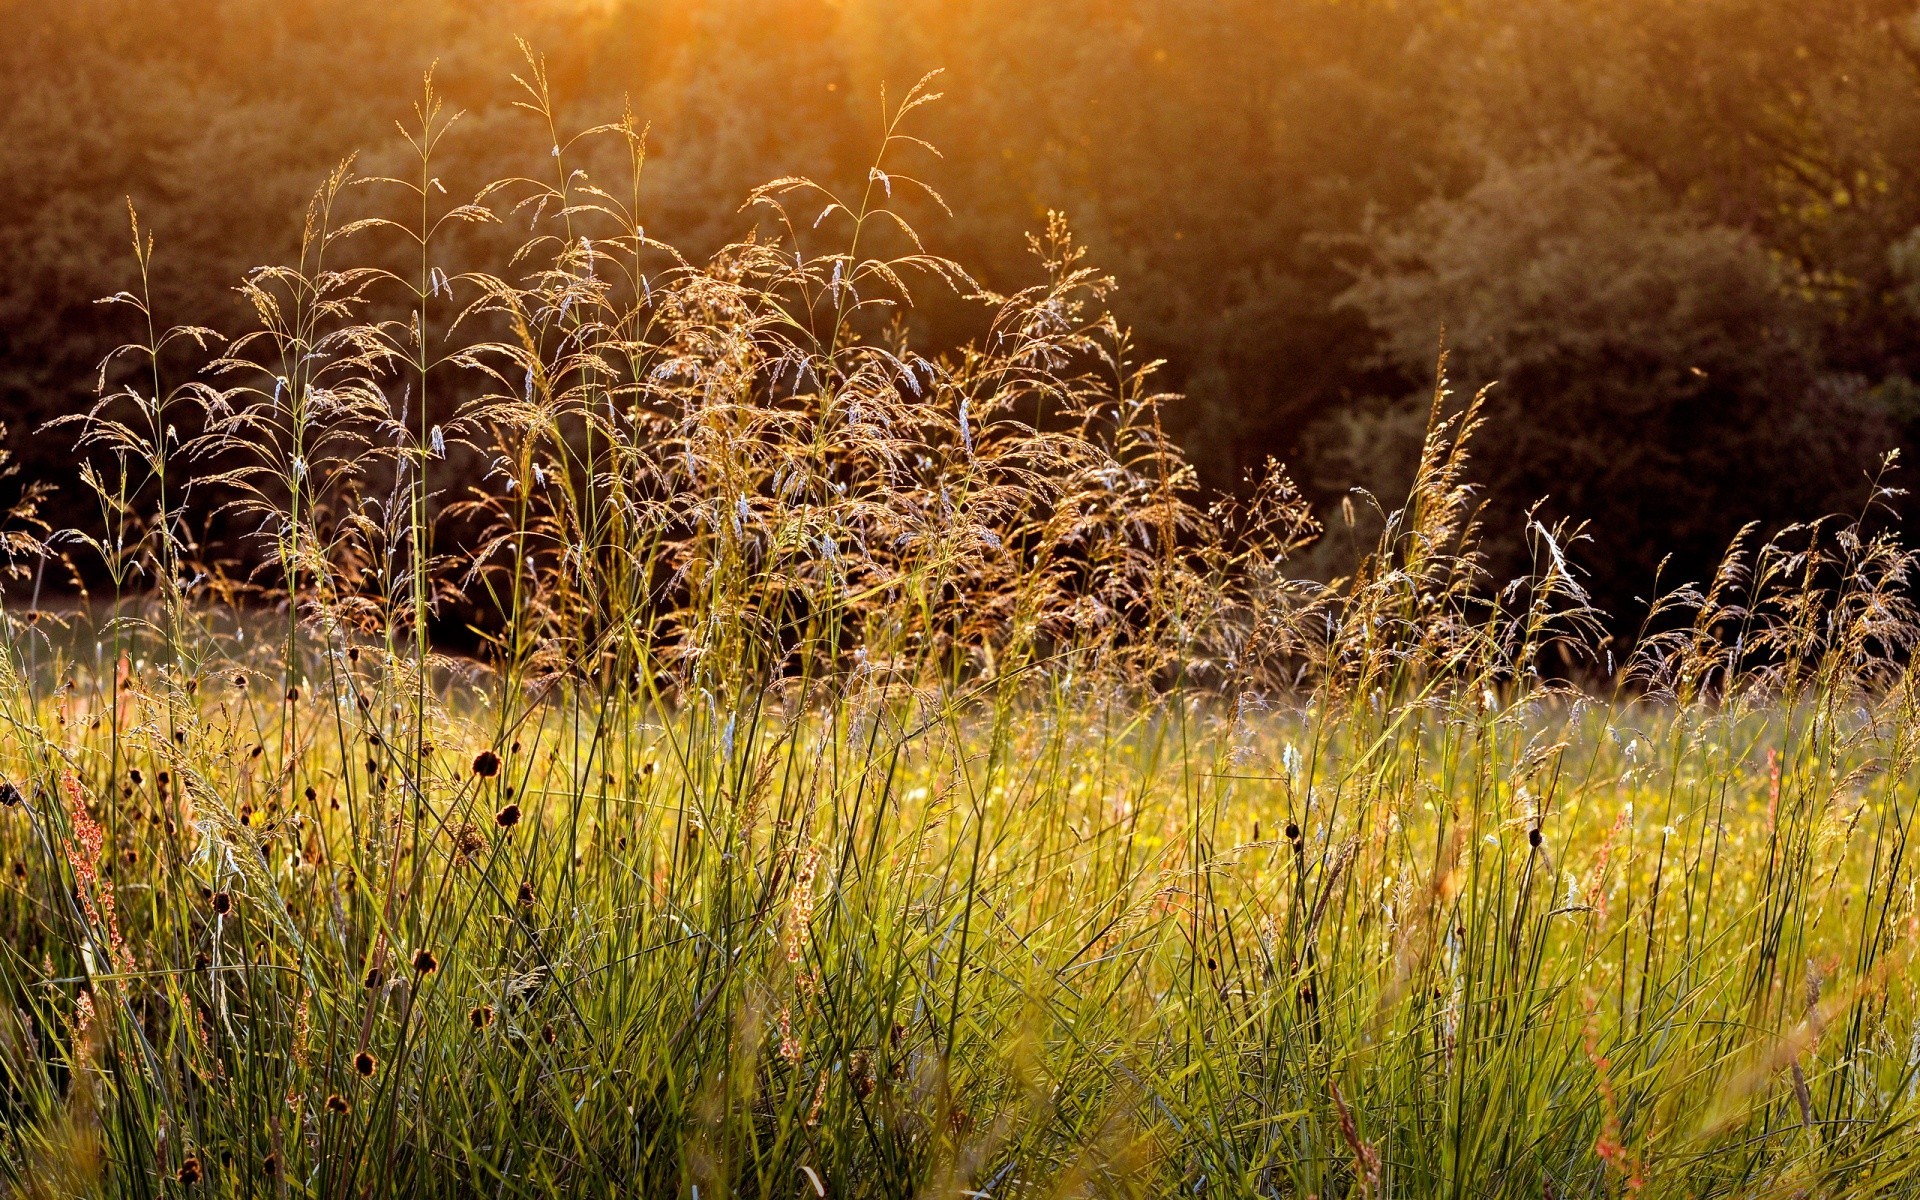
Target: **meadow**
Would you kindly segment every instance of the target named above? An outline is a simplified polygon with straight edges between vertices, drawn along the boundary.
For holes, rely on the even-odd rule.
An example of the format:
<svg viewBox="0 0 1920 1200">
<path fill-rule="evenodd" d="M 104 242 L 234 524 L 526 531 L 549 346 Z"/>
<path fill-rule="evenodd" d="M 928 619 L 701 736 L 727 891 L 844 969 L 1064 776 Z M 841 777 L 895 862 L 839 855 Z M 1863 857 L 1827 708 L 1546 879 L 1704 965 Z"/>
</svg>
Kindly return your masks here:
<svg viewBox="0 0 1920 1200">
<path fill-rule="evenodd" d="M 1038 285 L 995 295 L 924 246 L 895 205 L 931 194 L 908 171 L 924 86 L 901 99 L 857 194 L 782 178 L 748 198 L 755 234 L 698 263 L 646 235 L 634 188 L 646 145 L 637 121 L 561 134 L 536 61 L 522 99 L 552 147 L 550 176 L 447 197 L 434 158 L 451 117 L 427 88 L 410 129 L 416 169 L 379 181 L 342 167 L 313 201 L 301 258 L 242 280 L 259 326 L 234 335 L 167 323 L 138 286 L 114 298 L 139 335 L 103 369 L 99 404 L 45 432 L 75 439 L 101 517 L 85 532 L 39 528 L 30 492 L 11 514 L 0 701 L 0 1188 L 24 1196 L 968 1196 L 1555 1197 L 1920 1195 L 1920 1048 L 1912 830 L 1920 738 L 1911 557 L 1888 516 L 1891 482 L 1864 483 L 1860 512 L 1736 541 L 1716 577 L 1666 586 L 1635 639 L 1610 639 L 1580 584 L 1578 527 L 1528 525 L 1535 569 L 1509 582 L 1482 570 L 1470 454 L 1482 409 L 1439 379 L 1414 485 L 1323 532 L 1278 465 L 1242 500 L 1205 502 L 1161 422 L 1161 396 L 1061 217 L 1033 237 Z M 923 357 L 910 318 L 917 287 L 970 296 L 981 332 L 961 350 Z M 1349 540 L 1351 570 L 1317 583 L 1291 565 L 1318 538 Z M 93 584 L 83 607 L 37 601 L 67 567 Z M 134 220 L 134 266 L 156 252 Z"/>
</svg>

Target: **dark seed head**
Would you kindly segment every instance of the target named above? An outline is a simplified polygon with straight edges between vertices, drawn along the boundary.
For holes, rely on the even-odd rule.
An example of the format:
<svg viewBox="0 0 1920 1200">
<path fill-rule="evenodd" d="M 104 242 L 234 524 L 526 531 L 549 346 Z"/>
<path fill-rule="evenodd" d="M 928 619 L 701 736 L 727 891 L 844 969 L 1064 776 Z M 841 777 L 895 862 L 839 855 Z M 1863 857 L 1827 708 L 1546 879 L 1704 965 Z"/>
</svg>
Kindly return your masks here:
<svg viewBox="0 0 1920 1200">
<path fill-rule="evenodd" d="M 484 750 L 474 757 L 472 766 L 473 772 L 481 778 L 491 778 L 499 774 L 500 762 L 498 755 L 491 750 Z"/>
<path fill-rule="evenodd" d="M 143 783 L 143 773 L 137 768 L 129 770 L 129 778 L 132 784 L 137 786 Z"/>
<path fill-rule="evenodd" d="M 1538 848 L 1542 843 L 1543 836 L 1541 831 L 1537 826 L 1528 830 L 1528 841 L 1530 846 Z"/>
<path fill-rule="evenodd" d="M 211 907 L 216 914 L 224 916 L 231 911 L 232 903 L 230 893 L 222 891 L 213 894 L 211 898 Z"/>
<path fill-rule="evenodd" d="M 368 1078 L 374 1075 L 378 1066 L 376 1058 L 366 1051 L 361 1051 L 354 1056 L 353 1065 L 355 1072 L 363 1078 Z"/>
<path fill-rule="evenodd" d="M 517 901 L 522 908 L 529 908 L 533 906 L 536 898 L 534 888 L 530 881 L 524 881 L 518 886 Z"/>
<path fill-rule="evenodd" d="M 246 675 L 240 672 L 235 672 L 232 677 L 232 683 L 235 688 L 245 688 L 248 681 Z"/>
<path fill-rule="evenodd" d="M 336 1114 L 345 1114 L 351 1109 L 348 1100 L 336 1093 L 329 1095 L 325 1103 L 327 1110 Z"/>
<path fill-rule="evenodd" d="M 277 1154 L 268 1153 L 262 1161 L 262 1170 L 264 1174 L 270 1177 L 276 1176 L 278 1171 L 278 1161 Z"/>
<path fill-rule="evenodd" d="M 1292 841 L 1296 842 L 1300 839 L 1301 833 L 1299 826 L 1295 823 L 1290 821 L 1285 828 L 1285 835 L 1288 841 Z"/>
<path fill-rule="evenodd" d="M 317 798 L 317 791 L 313 786 L 309 785 L 304 790 L 304 797 L 309 803 L 314 802 Z"/>
<path fill-rule="evenodd" d="M 545 1024 L 542 1028 L 540 1036 L 545 1043 L 552 1046 L 557 1040 L 557 1034 L 554 1028 L 551 1024 Z"/>
<path fill-rule="evenodd" d="M 369 990 L 379 988 L 384 980 L 384 974 L 379 966 L 370 966 L 363 979 L 363 986 Z"/>
<path fill-rule="evenodd" d="M 470 1010 L 469 1017 L 470 1023 L 474 1029 L 484 1029 L 493 1022 L 495 1015 L 494 1009 L 488 1005 L 479 1005 Z"/>
<path fill-rule="evenodd" d="M 202 1168 L 200 1160 L 196 1157 L 188 1157 L 180 1166 L 176 1174 L 177 1181 L 184 1185 L 194 1185 L 202 1178 Z"/>
<path fill-rule="evenodd" d="M 22 799 L 20 792 L 11 782 L 0 782 L 0 804 L 10 808 L 19 805 Z"/>
<path fill-rule="evenodd" d="M 434 972 L 439 965 L 434 955 L 428 950 L 423 948 L 417 951 L 412 960 L 412 964 L 415 970 L 423 975 Z"/>
<path fill-rule="evenodd" d="M 510 829 L 519 823 L 521 813 L 518 805 L 510 803 L 503 807 L 496 813 L 495 822 L 497 826 L 503 829 Z"/>
</svg>

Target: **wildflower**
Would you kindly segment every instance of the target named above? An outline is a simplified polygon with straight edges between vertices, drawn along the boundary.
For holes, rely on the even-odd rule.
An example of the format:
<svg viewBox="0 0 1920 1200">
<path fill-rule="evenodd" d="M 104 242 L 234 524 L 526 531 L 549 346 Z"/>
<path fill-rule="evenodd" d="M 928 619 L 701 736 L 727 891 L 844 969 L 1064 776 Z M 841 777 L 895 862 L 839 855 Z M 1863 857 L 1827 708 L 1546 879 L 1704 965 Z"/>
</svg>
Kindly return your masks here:
<svg viewBox="0 0 1920 1200">
<path fill-rule="evenodd" d="M 176 1179 L 180 1184 L 190 1186 L 199 1182 L 202 1176 L 202 1166 L 200 1160 L 194 1156 L 190 1156 L 182 1162 L 176 1173 Z"/>
<path fill-rule="evenodd" d="M 875 1080 L 871 1055 L 865 1049 L 853 1053 L 850 1057 L 847 1071 L 852 1078 L 855 1094 L 863 1100 L 872 1093 L 875 1087 Z"/>
<path fill-rule="evenodd" d="M 479 826 L 469 821 L 463 821 L 449 831 L 454 844 L 454 863 L 462 865 L 473 862 L 480 858 L 491 845 Z"/>
<path fill-rule="evenodd" d="M 474 758 L 472 766 L 474 774 L 482 778 L 491 778 L 499 774 L 500 760 L 497 754 L 491 750 L 483 750 Z"/>
<path fill-rule="evenodd" d="M 430 974 L 438 969 L 438 962 L 434 955 L 428 950 L 423 948 L 417 951 L 412 960 L 412 964 L 415 970 L 422 975 Z"/>
<path fill-rule="evenodd" d="M 803 1052 L 799 1042 L 793 1033 L 790 1006 L 783 1006 L 777 1018 L 780 1035 L 778 1053 L 780 1057 L 791 1065 L 798 1066 L 802 1060 Z"/>
<path fill-rule="evenodd" d="M 521 814 L 518 804 L 509 803 L 500 809 L 495 815 L 495 824 L 502 829 L 509 829 L 515 826 L 519 822 Z"/>
<path fill-rule="evenodd" d="M 364 1078 L 370 1078 L 376 1073 L 378 1062 L 374 1056 L 363 1050 L 356 1054 L 353 1061 L 353 1066 L 356 1073 Z"/>
</svg>

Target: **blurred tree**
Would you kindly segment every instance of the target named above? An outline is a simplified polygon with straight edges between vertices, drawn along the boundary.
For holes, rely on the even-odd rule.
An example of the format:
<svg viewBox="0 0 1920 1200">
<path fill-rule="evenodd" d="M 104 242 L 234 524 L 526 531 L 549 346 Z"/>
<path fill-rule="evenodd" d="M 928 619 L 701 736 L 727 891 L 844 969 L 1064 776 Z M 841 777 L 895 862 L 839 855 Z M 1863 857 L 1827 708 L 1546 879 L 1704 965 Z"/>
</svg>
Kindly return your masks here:
<svg viewBox="0 0 1920 1200">
<path fill-rule="evenodd" d="M 1599 600 L 1620 616 L 1651 586 L 1659 559 L 1671 552 L 1683 578 L 1698 578 L 1710 571 L 1738 527 L 1750 518 L 1775 525 L 1856 505 L 1893 430 L 1858 381 L 1823 370 L 1818 354 L 1819 305 L 1805 298 L 1793 266 L 1771 255 L 1755 236 L 1671 207 L 1648 175 L 1591 148 L 1577 148 L 1519 166 L 1493 160 L 1479 183 L 1458 198 L 1436 198 L 1374 236 L 1377 266 L 1346 295 L 1381 331 L 1384 353 L 1413 373 L 1433 362 L 1443 323 L 1452 349 L 1452 376 L 1464 391 L 1494 383 L 1478 454 L 1498 575 L 1521 565 L 1525 509 L 1547 499 L 1546 515 L 1593 519 L 1591 547 L 1583 556 L 1600 581 Z M 1403 411 L 1425 418 L 1426 394 L 1408 400 Z"/>
</svg>

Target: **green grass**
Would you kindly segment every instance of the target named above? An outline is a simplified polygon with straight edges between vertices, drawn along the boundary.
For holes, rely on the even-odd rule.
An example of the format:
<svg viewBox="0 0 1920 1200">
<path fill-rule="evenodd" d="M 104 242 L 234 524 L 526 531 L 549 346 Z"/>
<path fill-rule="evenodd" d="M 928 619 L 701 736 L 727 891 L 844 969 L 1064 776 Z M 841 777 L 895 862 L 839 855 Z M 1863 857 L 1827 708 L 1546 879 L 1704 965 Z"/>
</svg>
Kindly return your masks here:
<svg viewBox="0 0 1920 1200">
<path fill-rule="evenodd" d="M 915 93 L 895 115 L 861 199 L 786 180 L 758 193 L 761 234 L 697 265 L 642 235 L 637 202 L 577 171 L 552 123 L 553 180 L 499 184 L 465 207 L 440 200 L 431 151 L 448 118 L 427 95 L 399 215 L 340 215 L 363 194 L 344 168 L 316 200 L 302 262 L 248 279 L 262 328 L 233 341 L 164 326 L 130 293 L 146 332 L 72 431 L 93 454 L 102 528 L 43 542 L 42 569 L 87 552 L 110 584 L 72 624 L 9 606 L 0 690 L 0 857 L 0 1184 L 20 1195 L 1530 1196 L 1918 1195 L 1914 871 L 1905 851 L 1919 795 L 1908 557 L 1878 511 L 1738 545 L 1717 581 L 1671 592 L 1618 663 L 1564 558 L 1579 531 L 1531 528 L 1537 573 L 1502 587 L 1480 575 L 1465 455 L 1478 413 L 1439 390 L 1419 478 L 1349 579 L 1314 585 L 1288 573 L 1314 522 L 1277 469 L 1250 502 L 1200 508 L 1149 383 L 1060 220 L 1036 241 L 1045 282 L 1012 297 L 984 294 L 894 216 Z M 975 293 L 987 324 L 973 348 L 928 360 L 899 321 L 915 272 Z M 446 265 L 441 230 L 529 219 L 537 236 L 496 272 Z M 188 532 L 226 520 L 260 568 L 240 579 Z M 454 659 L 428 638 L 431 615 L 471 622 L 483 651 Z M 602 131 L 640 169 L 642 142 L 631 120 Z M 205 371 L 169 381 L 188 344 L 207 347 Z M 527 104 L 549 121 L 536 63 Z"/>
</svg>

